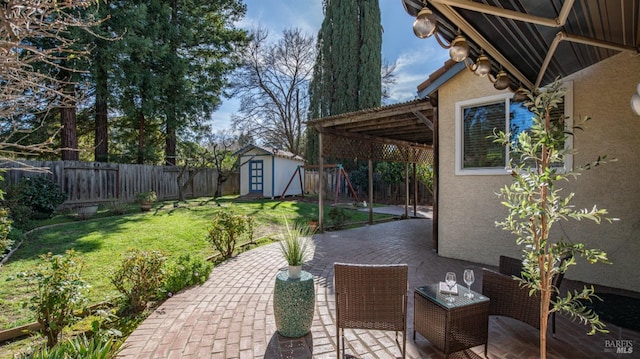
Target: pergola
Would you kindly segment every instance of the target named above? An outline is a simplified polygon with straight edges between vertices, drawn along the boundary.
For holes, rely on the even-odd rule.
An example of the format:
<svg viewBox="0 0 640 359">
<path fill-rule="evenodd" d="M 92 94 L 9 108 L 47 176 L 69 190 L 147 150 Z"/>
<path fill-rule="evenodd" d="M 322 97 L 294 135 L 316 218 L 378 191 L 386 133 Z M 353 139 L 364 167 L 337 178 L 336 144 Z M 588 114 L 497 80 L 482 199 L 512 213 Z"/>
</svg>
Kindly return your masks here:
<svg viewBox="0 0 640 359">
<path fill-rule="evenodd" d="M 409 102 L 352 112 L 309 121 L 307 125 L 316 129 L 319 134 L 319 167 L 320 177 L 323 177 L 325 166 L 324 159 L 329 157 L 367 160 L 369 169 L 369 222 L 373 222 L 373 161 L 401 162 L 405 164 L 405 217 L 409 215 L 409 166 L 413 164 L 414 202 L 414 213 L 416 209 L 417 195 L 415 177 L 417 163 L 430 164 L 434 162 L 434 143 L 435 113 L 429 99 L 418 99 Z M 319 211 L 320 229 L 323 230 L 324 188 L 320 180 Z"/>
</svg>

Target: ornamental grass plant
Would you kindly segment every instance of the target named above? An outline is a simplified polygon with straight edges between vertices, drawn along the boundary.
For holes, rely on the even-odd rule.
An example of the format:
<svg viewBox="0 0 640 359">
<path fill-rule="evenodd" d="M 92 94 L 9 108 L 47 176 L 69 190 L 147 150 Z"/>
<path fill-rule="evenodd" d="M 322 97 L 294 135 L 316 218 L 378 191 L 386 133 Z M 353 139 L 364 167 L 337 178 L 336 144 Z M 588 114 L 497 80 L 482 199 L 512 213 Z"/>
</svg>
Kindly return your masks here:
<svg viewBox="0 0 640 359">
<path fill-rule="evenodd" d="M 309 236 L 311 235 L 311 231 L 308 225 L 297 223 L 291 224 L 285 219 L 285 231 L 283 234 L 283 239 L 280 243 L 280 249 L 282 254 L 289 266 L 299 266 L 303 265 L 310 250 Z"/>
</svg>

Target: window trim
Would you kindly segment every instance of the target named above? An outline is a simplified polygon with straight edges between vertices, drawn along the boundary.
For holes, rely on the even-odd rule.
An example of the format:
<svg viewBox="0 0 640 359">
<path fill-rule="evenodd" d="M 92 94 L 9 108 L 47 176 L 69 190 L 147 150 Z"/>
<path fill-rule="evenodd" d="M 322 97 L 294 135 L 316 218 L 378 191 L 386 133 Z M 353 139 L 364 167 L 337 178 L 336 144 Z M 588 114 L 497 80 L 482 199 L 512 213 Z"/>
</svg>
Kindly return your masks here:
<svg viewBox="0 0 640 359">
<path fill-rule="evenodd" d="M 472 168 L 462 168 L 462 161 L 464 150 L 463 131 L 464 127 L 462 123 L 463 119 L 463 108 L 471 106 L 477 106 L 504 101 L 505 107 L 505 113 L 509 114 L 509 105 L 514 93 L 510 92 L 507 92 L 499 94 L 485 97 L 459 101 L 455 103 L 455 175 L 509 175 L 512 171 L 506 167 L 500 168 L 496 167 Z M 567 118 L 566 125 L 570 129 L 573 125 L 573 82 L 569 81 L 563 83 L 563 86 L 566 90 L 564 104 L 564 114 Z M 565 162 L 562 171 L 573 170 L 573 155 L 570 154 L 565 157 Z M 568 136 L 567 140 L 565 143 L 565 148 L 573 148 L 573 136 Z M 506 157 L 507 161 L 506 166 L 510 157 L 509 150 L 505 147 Z"/>
</svg>

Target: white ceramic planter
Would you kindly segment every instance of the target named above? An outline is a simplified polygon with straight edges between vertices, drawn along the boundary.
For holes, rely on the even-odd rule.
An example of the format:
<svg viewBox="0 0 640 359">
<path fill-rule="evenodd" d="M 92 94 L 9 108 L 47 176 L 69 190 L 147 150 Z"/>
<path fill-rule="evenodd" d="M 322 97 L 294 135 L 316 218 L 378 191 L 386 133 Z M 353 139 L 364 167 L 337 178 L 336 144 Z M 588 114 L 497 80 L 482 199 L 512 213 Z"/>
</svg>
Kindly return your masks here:
<svg viewBox="0 0 640 359">
<path fill-rule="evenodd" d="M 289 278 L 292 279 L 299 279 L 301 274 L 301 266 L 289 266 L 288 269 Z"/>
<path fill-rule="evenodd" d="M 97 212 L 98 206 L 96 205 L 88 205 L 90 206 L 86 206 L 78 207 L 76 210 L 79 218 L 84 219 L 88 218 L 96 214 Z"/>
</svg>

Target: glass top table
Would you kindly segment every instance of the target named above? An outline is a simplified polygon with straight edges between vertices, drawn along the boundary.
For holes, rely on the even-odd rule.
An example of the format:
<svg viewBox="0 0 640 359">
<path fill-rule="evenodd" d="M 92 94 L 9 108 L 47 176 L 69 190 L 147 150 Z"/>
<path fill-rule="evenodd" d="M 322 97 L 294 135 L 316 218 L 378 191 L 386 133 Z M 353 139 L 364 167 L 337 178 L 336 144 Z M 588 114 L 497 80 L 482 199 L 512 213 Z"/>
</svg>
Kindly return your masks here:
<svg viewBox="0 0 640 359">
<path fill-rule="evenodd" d="M 439 283 L 429 285 L 417 287 L 415 290 L 420 294 L 438 304 L 446 308 L 457 308 L 489 301 L 489 298 L 472 290 L 470 291 L 475 295 L 471 299 L 463 295 L 469 290 L 468 289 L 456 283 L 458 294 L 451 294 L 455 299 L 455 301 L 451 303 L 446 301 L 448 294 L 442 293 L 439 292 Z"/>
<path fill-rule="evenodd" d="M 488 323 L 490 298 L 472 290 L 474 298 L 468 298 L 463 295 L 468 291 L 464 286 L 457 285 L 457 294 L 454 302 L 450 303 L 445 300 L 448 294 L 440 293 L 439 283 L 417 287 L 414 292 L 414 329 L 413 338 L 416 339 L 416 333 L 420 334 L 434 346 L 445 354 L 445 358 L 448 358 L 449 354 L 484 344 L 485 348 L 485 358 L 487 353 Z"/>
</svg>

